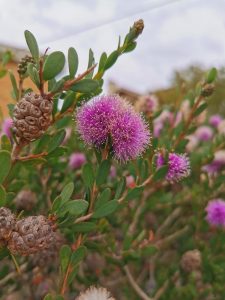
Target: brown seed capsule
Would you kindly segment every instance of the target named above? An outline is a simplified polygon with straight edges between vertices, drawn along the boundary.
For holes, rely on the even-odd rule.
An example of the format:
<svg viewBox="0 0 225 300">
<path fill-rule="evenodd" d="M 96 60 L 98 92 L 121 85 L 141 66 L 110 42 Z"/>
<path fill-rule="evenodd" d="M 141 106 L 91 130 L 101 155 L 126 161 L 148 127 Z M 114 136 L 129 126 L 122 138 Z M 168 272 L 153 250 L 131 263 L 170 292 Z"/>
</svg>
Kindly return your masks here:
<svg viewBox="0 0 225 300">
<path fill-rule="evenodd" d="M 65 242 L 65 241 L 62 235 L 58 232 L 54 232 L 54 243 L 51 244 L 49 248 L 42 250 L 33 255 L 32 255 L 31 259 L 34 266 L 38 266 L 41 268 L 49 267 L 50 266 L 54 263 L 54 267 L 56 264 L 57 266 L 59 262 L 58 260 L 59 256 L 59 252 L 61 247 Z"/>
<path fill-rule="evenodd" d="M 23 190 L 19 192 L 14 200 L 14 202 L 16 206 L 16 208 L 20 210 L 24 210 L 28 211 L 32 210 L 35 205 L 37 202 L 37 198 L 35 193 L 29 190 Z"/>
<path fill-rule="evenodd" d="M 49 220 L 44 216 L 40 215 L 41 216 L 30 216 L 21 220 L 17 221 L 15 228 L 8 243 L 8 247 L 10 251 L 14 254 L 24 255 L 24 256 L 32 254 L 48 248 L 55 242 L 55 235 L 51 224 Z"/>
<path fill-rule="evenodd" d="M 13 129 L 17 137 L 30 141 L 36 140 L 46 131 L 49 126 L 51 122 L 51 117 L 53 106 L 52 101 L 44 98 L 40 95 L 30 92 L 25 95 L 18 103 L 14 108 L 13 117 L 14 125 Z"/>
<path fill-rule="evenodd" d="M 199 250 L 195 249 L 196 250 L 191 250 L 186 252 L 182 257 L 181 262 L 181 266 L 183 270 L 187 272 L 191 272 L 199 270 L 201 267 L 201 254 Z"/>
<path fill-rule="evenodd" d="M 9 239 L 15 226 L 16 220 L 14 215 L 8 208 L 2 207 L 0 209 L 0 240 L 2 240 L 4 241 Z"/>
<path fill-rule="evenodd" d="M 203 88 L 202 86 L 201 95 L 204 97 L 208 97 L 212 95 L 215 89 L 215 88 L 214 84 L 206 84 Z"/>
<path fill-rule="evenodd" d="M 18 65 L 17 70 L 18 73 L 20 77 L 26 77 L 27 67 L 29 63 L 33 63 L 33 64 L 35 63 L 34 59 L 30 56 L 26 55 L 26 56 L 22 58 Z"/>
</svg>

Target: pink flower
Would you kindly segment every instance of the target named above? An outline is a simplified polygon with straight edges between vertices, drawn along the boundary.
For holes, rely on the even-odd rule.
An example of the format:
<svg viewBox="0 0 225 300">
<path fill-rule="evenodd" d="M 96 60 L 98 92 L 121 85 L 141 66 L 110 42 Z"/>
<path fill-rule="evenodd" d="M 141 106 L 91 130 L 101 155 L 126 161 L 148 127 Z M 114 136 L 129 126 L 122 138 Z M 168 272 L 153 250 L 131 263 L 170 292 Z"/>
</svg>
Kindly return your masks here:
<svg viewBox="0 0 225 300">
<path fill-rule="evenodd" d="M 71 154 L 70 158 L 69 159 L 69 165 L 71 169 L 77 169 L 81 167 L 86 161 L 86 158 L 84 154 L 82 153 L 76 152 L 78 153 L 75 153 Z"/>
<path fill-rule="evenodd" d="M 213 137 L 213 131 L 211 127 L 207 126 L 201 126 L 196 130 L 195 135 L 200 141 L 208 141 L 212 139 Z"/>
<path fill-rule="evenodd" d="M 223 119 L 219 114 L 215 114 L 217 115 L 212 115 L 209 120 L 209 124 L 216 128 L 217 128 Z"/>
<path fill-rule="evenodd" d="M 206 220 L 207 220 L 209 224 L 216 226 L 225 226 L 225 201 L 222 199 L 214 199 L 209 202 L 206 208 L 207 213 Z"/>
<path fill-rule="evenodd" d="M 167 181 L 173 182 L 178 181 L 190 175 L 190 163 L 189 159 L 186 154 L 169 153 L 168 160 L 168 171 L 166 177 Z M 158 154 L 156 163 L 158 168 L 163 167 L 161 166 L 165 165 L 165 160 L 162 154 Z"/>
<path fill-rule="evenodd" d="M 107 142 L 111 145 L 111 150 L 117 160 L 125 162 L 138 157 L 142 153 L 150 142 L 150 133 L 147 125 L 141 116 L 135 112 L 131 105 L 130 105 L 123 99 L 117 96 L 112 95 L 110 96 L 103 96 L 97 97 L 88 102 L 78 109 L 77 114 L 77 129 L 85 143 L 100 148 L 106 146 Z"/>
<path fill-rule="evenodd" d="M 13 120 L 9 118 L 8 118 L 4 120 L 2 126 L 2 136 L 3 134 L 5 135 L 10 139 L 12 135 L 11 134 L 11 129 L 13 126 Z"/>
</svg>

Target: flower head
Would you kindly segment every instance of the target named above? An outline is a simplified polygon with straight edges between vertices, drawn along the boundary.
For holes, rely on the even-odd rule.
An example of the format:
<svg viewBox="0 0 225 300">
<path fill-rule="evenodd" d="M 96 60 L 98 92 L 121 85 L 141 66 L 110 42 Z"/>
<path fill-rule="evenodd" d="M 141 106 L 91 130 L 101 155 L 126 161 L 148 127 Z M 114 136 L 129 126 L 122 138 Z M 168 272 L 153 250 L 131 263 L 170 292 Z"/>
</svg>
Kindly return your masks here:
<svg viewBox="0 0 225 300">
<path fill-rule="evenodd" d="M 209 224 L 216 226 L 225 226 L 225 201 L 222 199 L 214 199 L 209 202 L 206 208 L 207 215 L 206 218 Z"/>
<path fill-rule="evenodd" d="M 11 138 L 11 129 L 13 126 L 13 120 L 9 118 L 8 118 L 4 120 L 2 126 L 2 134 L 6 135 L 9 138 Z"/>
<path fill-rule="evenodd" d="M 74 153 L 70 155 L 69 161 L 69 165 L 71 169 L 77 169 L 79 168 L 86 162 L 86 158 L 84 154 L 82 153 L 76 152 L 78 153 Z"/>
<path fill-rule="evenodd" d="M 217 128 L 223 119 L 219 114 L 214 114 L 216 115 L 212 115 L 209 120 L 209 124 L 216 128 Z"/>
<path fill-rule="evenodd" d="M 105 288 L 97 288 L 93 286 L 92 286 L 83 293 L 80 294 L 76 300 L 115 300 Z"/>
<path fill-rule="evenodd" d="M 213 131 L 211 127 L 207 126 L 201 126 L 196 130 L 195 135 L 200 141 L 208 141 L 212 139 L 213 135 Z"/>
<path fill-rule="evenodd" d="M 82 106 L 77 113 L 77 129 L 85 143 L 97 147 L 105 146 L 110 141 L 113 153 L 116 159 L 123 161 L 127 161 L 135 158 L 143 152 L 149 143 L 150 139 L 150 135 L 147 124 L 144 121 L 140 115 L 135 112 L 131 105 L 130 105 L 124 100 L 117 96 L 111 95 L 113 96 L 105 96 L 97 97 Z"/>
<path fill-rule="evenodd" d="M 173 182 L 178 181 L 190 175 L 190 163 L 189 159 L 186 154 L 183 154 L 169 153 L 168 160 L 168 171 L 166 177 L 167 180 Z M 166 163 L 162 154 L 157 155 L 157 159 L 156 163 L 158 168 L 163 166 Z"/>
</svg>

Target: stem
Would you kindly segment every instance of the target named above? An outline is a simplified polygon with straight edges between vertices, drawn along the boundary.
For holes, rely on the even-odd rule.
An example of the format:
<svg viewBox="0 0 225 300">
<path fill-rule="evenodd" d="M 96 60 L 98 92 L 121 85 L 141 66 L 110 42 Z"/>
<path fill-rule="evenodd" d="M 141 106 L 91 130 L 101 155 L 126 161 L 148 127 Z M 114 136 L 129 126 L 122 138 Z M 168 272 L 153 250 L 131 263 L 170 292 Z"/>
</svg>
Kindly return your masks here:
<svg viewBox="0 0 225 300">
<path fill-rule="evenodd" d="M 156 233 L 157 236 L 160 236 L 163 232 L 163 231 L 167 229 L 174 220 L 175 219 L 181 214 L 182 209 L 179 207 L 175 209 L 166 219 L 158 229 Z"/>
<path fill-rule="evenodd" d="M 179 135 L 177 139 L 174 144 L 174 148 L 176 148 L 176 147 L 185 136 L 187 131 L 189 128 L 194 117 L 194 114 L 196 110 L 198 107 L 198 106 L 204 97 L 201 94 L 197 99 L 194 105 L 193 106 L 188 119 L 187 120 L 186 125 L 185 123 L 184 129 Z"/>
<path fill-rule="evenodd" d="M 164 245 L 171 242 L 176 239 L 180 237 L 188 232 L 190 228 L 187 224 L 185 227 L 170 235 L 165 238 L 158 241 L 154 244 L 156 247 L 163 248 Z"/>
<path fill-rule="evenodd" d="M 93 213 L 90 213 L 86 215 L 76 219 L 74 223 L 76 224 L 79 223 L 83 222 L 90 219 L 92 217 Z"/>
<path fill-rule="evenodd" d="M 97 65 L 96 63 L 95 65 L 94 65 L 89 68 L 83 73 L 79 75 L 74 79 L 66 81 L 63 86 L 61 90 L 61 91 L 65 91 L 70 89 L 70 87 L 74 85 L 76 83 L 82 79 L 87 75 L 93 71 Z M 46 95 L 48 99 L 51 99 L 55 94 L 61 92 L 59 91 L 55 92 L 51 92 Z"/>
<path fill-rule="evenodd" d="M 123 269 L 125 273 L 130 284 L 136 292 L 139 297 L 144 300 L 153 300 L 153 298 L 150 298 L 140 287 L 136 282 L 132 275 L 128 266 L 124 266 Z"/>
<path fill-rule="evenodd" d="M 10 254 L 11 256 L 14 264 L 19 275 L 20 273 L 21 275 L 21 271 L 18 263 L 15 257 L 11 252 Z"/>
<path fill-rule="evenodd" d="M 39 74 L 40 86 L 39 88 L 41 96 L 44 96 L 44 88 L 43 73 L 43 58 L 40 58 L 39 67 Z"/>
<path fill-rule="evenodd" d="M 19 157 L 15 158 L 15 160 L 20 161 L 25 161 L 33 159 L 38 158 L 45 156 L 49 155 L 48 154 L 47 152 L 41 152 L 43 153 L 36 154 L 32 154 L 27 156 Z"/>
</svg>

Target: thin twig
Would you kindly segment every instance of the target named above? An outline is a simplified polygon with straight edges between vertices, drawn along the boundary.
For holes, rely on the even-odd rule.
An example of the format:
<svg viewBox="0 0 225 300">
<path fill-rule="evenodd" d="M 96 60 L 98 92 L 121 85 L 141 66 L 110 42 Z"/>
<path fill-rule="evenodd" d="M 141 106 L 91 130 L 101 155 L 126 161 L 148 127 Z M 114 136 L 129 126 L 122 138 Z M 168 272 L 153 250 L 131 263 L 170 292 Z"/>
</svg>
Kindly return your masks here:
<svg viewBox="0 0 225 300">
<path fill-rule="evenodd" d="M 128 266 L 127 265 L 123 267 L 123 269 L 125 273 L 130 284 L 136 292 L 139 297 L 144 300 L 153 300 L 153 298 L 149 297 L 140 287 L 136 282 L 132 275 Z"/>
<path fill-rule="evenodd" d="M 182 209 L 179 207 L 175 209 L 165 220 L 157 230 L 156 232 L 156 236 L 160 236 L 164 230 L 166 230 L 170 225 L 181 213 Z"/>
</svg>

